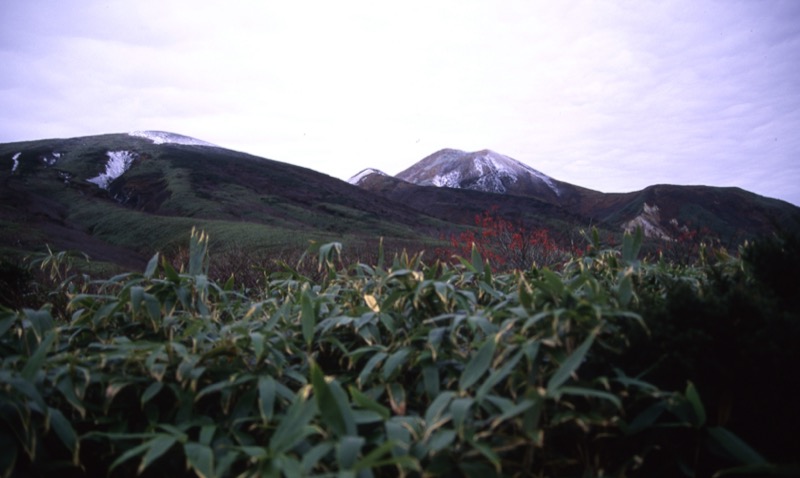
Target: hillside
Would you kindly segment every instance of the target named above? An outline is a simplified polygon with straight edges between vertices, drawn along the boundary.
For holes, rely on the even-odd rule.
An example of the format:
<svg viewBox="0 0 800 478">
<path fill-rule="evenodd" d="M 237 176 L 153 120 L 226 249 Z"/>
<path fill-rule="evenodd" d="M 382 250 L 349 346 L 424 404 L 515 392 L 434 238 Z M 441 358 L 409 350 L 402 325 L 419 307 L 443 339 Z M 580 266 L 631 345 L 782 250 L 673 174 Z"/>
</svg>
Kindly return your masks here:
<svg viewBox="0 0 800 478">
<path fill-rule="evenodd" d="M 648 237 L 669 241 L 682 231 L 705 228 L 725 244 L 732 244 L 780 230 L 800 231 L 800 209 L 786 202 L 757 195 L 741 189 L 704 186 L 658 185 L 628 193 L 604 193 L 559 181 L 512 158 L 487 150 L 469 153 L 446 148 L 426 157 L 394 177 L 365 170 L 356 183 L 363 188 L 433 215 L 461 220 L 476 210 L 485 210 L 488 205 L 496 205 L 502 215 L 538 225 L 554 220 L 584 227 L 591 224 L 617 232 L 643 226 Z"/>
<path fill-rule="evenodd" d="M 208 230 L 215 242 L 231 247 L 263 248 L 305 247 L 309 240 L 370 240 L 382 236 L 416 241 L 419 229 L 439 228 L 439 221 L 419 212 L 329 176 L 311 170 L 217 147 L 205 142 L 167 133 L 153 135 L 117 134 L 67 139 L 53 139 L 0 145 L 0 225 L 0 243 L 6 254 L 41 249 L 48 243 L 52 248 L 84 250 L 97 260 L 137 266 L 155 251 L 182 245 L 193 225 Z"/>
<path fill-rule="evenodd" d="M 305 250 L 311 242 L 341 241 L 350 246 L 372 248 L 381 236 L 401 247 L 420 249 L 437 247 L 441 238 L 474 226 L 475 216 L 489 210 L 508 221 L 550 230 L 558 238 L 572 242 L 578 240 L 578 230 L 598 226 L 605 238 L 640 225 L 654 241 L 671 241 L 685 230 L 707 228 L 710 234 L 731 245 L 780 230 L 800 230 L 800 208 L 736 188 L 659 185 L 628 193 L 603 193 L 562 182 L 506 156 L 485 149 L 471 154 L 455 150 L 440 150 L 394 177 L 376 170 L 363 171 L 347 182 L 305 168 L 226 149 L 195 138 L 164 132 L 146 131 L 130 133 L 0 144 L 0 254 L 12 257 L 46 249 L 83 251 L 96 261 L 140 268 L 155 251 L 178 251 L 194 226 L 208 231 L 214 249 L 249 255 Z"/>
</svg>

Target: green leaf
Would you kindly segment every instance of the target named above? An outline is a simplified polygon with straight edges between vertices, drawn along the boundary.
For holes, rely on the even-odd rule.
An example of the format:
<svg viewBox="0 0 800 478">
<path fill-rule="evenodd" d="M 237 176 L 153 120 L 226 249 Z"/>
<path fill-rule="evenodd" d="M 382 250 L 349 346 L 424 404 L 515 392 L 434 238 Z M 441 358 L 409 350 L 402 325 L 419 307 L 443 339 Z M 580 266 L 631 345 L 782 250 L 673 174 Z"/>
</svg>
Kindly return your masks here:
<svg viewBox="0 0 800 478">
<path fill-rule="evenodd" d="M 404 347 L 390 355 L 386 361 L 383 366 L 382 373 L 383 378 L 387 380 L 389 379 L 394 371 L 403 364 L 406 358 L 412 350 L 410 348 Z"/>
<path fill-rule="evenodd" d="M 625 233 L 623 237 L 622 250 L 622 260 L 629 263 L 635 261 L 639 253 L 643 240 L 643 232 L 641 227 L 637 226 L 633 235 L 628 232 Z"/>
<path fill-rule="evenodd" d="M 355 404 L 364 409 L 373 411 L 379 414 L 382 419 L 386 420 L 390 418 L 391 414 L 390 410 L 386 407 L 380 404 L 353 386 L 349 386 L 348 390 Z"/>
<path fill-rule="evenodd" d="M 501 410 L 503 413 L 492 420 L 492 428 L 496 427 L 506 420 L 514 417 L 532 408 L 536 403 L 534 400 L 524 399 L 519 402 Z"/>
<path fill-rule="evenodd" d="M 55 323 L 50 313 L 47 309 L 35 310 L 25 308 L 23 311 L 25 318 L 31 326 L 34 333 L 39 341 L 43 340 L 46 333 L 55 327 Z"/>
<path fill-rule="evenodd" d="M 481 256 L 475 243 L 473 243 L 471 253 L 471 260 L 472 272 L 478 272 L 483 270 L 483 266 L 484 262 Z"/>
<path fill-rule="evenodd" d="M 330 384 L 326 382 L 324 375 L 321 369 L 315 362 L 311 361 L 310 365 L 311 373 L 311 381 L 313 388 L 316 402 L 323 421 L 339 436 L 350 435 L 356 435 L 356 427 L 353 415 L 345 394 L 337 382 L 333 381 Z"/>
<path fill-rule="evenodd" d="M 302 460 L 301 464 L 305 473 L 310 474 L 319 461 L 331 452 L 334 448 L 333 444 L 329 442 L 323 442 L 313 447 L 309 450 L 304 452 L 302 456 Z"/>
<path fill-rule="evenodd" d="M 176 437 L 169 435 L 158 435 L 147 443 L 148 446 L 146 451 L 138 468 L 138 473 L 141 474 L 145 470 L 156 460 L 169 450 L 177 441 Z"/>
<path fill-rule="evenodd" d="M 334 263 L 334 252 L 338 258 L 341 254 L 342 246 L 341 242 L 332 242 L 320 246 L 319 251 L 319 270 L 323 270 L 323 268 L 331 272 L 333 271 Z"/>
<path fill-rule="evenodd" d="M 624 273 L 624 274 L 617 287 L 617 293 L 620 305 L 623 307 L 627 307 L 631 300 L 633 295 L 632 280 L 630 269 Z"/>
<path fill-rule="evenodd" d="M 146 279 L 151 279 L 155 273 L 158 265 L 159 259 L 159 253 L 156 253 L 150 260 L 147 265 L 143 274 Z"/>
<path fill-rule="evenodd" d="M 468 416 L 469 410 L 475 402 L 474 398 L 467 397 L 462 398 L 456 398 L 451 403 L 449 409 L 454 425 L 458 428 L 463 426 Z"/>
<path fill-rule="evenodd" d="M 748 445 L 740 438 L 723 427 L 709 427 L 708 432 L 710 439 L 724 450 L 729 457 L 745 465 L 764 465 L 768 462 L 760 454 Z"/>
<path fill-rule="evenodd" d="M 205 425 L 201 427 L 199 438 L 199 443 L 205 445 L 210 445 L 217 430 L 217 425 Z"/>
<path fill-rule="evenodd" d="M 208 243 L 209 239 L 207 234 L 203 231 L 197 230 L 193 227 L 191 234 L 190 241 L 188 274 L 192 276 L 196 276 L 207 273 L 208 263 Z"/>
<path fill-rule="evenodd" d="M 443 430 L 439 430 L 433 433 L 427 442 L 427 447 L 430 452 L 435 453 L 443 449 L 450 447 L 456 438 L 456 430 L 444 429 Z"/>
<path fill-rule="evenodd" d="M 109 472 L 112 472 L 116 467 L 129 460 L 135 457 L 144 453 L 148 450 L 150 442 L 145 442 L 133 448 L 129 449 L 121 455 L 111 464 L 109 468 Z"/>
<path fill-rule="evenodd" d="M 21 375 L 24 379 L 33 380 L 37 373 L 41 368 L 47 357 L 49 350 L 56 338 L 56 333 L 53 331 L 47 331 L 44 339 L 33 354 L 26 363 L 21 373 Z"/>
<path fill-rule="evenodd" d="M 6 316 L 0 320 L 0 338 L 17 322 L 17 317 L 15 313 L 8 312 Z"/>
<path fill-rule="evenodd" d="M 486 444 L 473 440 L 468 441 L 472 447 L 476 449 L 490 461 L 494 467 L 497 474 L 500 474 L 502 468 L 500 456 Z"/>
<path fill-rule="evenodd" d="M 566 382 L 574 371 L 577 370 L 591 346 L 599 330 L 595 328 L 587 338 L 561 365 L 551 377 L 547 385 L 547 392 L 549 396 L 555 395 L 557 388 Z"/>
<path fill-rule="evenodd" d="M 364 381 L 378 364 L 389 355 L 384 352 L 378 352 L 371 357 L 367 362 L 359 375 L 357 379 L 357 384 L 362 385 Z"/>
<path fill-rule="evenodd" d="M 692 408 L 695 417 L 697 421 L 694 425 L 699 428 L 705 424 L 706 420 L 706 414 L 704 406 L 698 393 L 693 383 L 689 382 L 686 390 L 685 395 Z"/>
<path fill-rule="evenodd" d="M 456 395 L 451 391 L 441 392 L 428 407 L 426 411 L 424 419 L 429 428 L 439 421 L 445 409 Z"/>
<path fill-rule="evenodd" d="M 201 478 L 212 478 L 216 476 L 214 469 L 214 455 L 213 450 L 209 446 L 198 443 L 188 442 L 183 445 L 188 467 L 192 469 Z"/>
<path fill-rule="evenodd" d="M 31 381 L 23 379 L 15 374 L 13 375 L 6 371 L 0 370 L 0 383 L 7 383 L 11 388 L 27 397 L 32 403 L 27 405 L 37 409 L 42 412 L 48 408 L 43 398 L 36 387 Z"/>
<path fill-rule="evenodd" d="M 491 373 L 478 389 L 475 395 L 476 399 L 480 401 L 490 392 L 493 387 L 508 376 L 513 370 L 521 359 L 525 352 L 524 350 L 521 350 L 504 363 L 504 364 L 501 368 Z"/>
<path fill-rule="evenodd" d="M 286 452 L 302 439 L 316 431 L 313 428 L 309 427 L 309 423 L 314 416 L 317 410 L 315 403 L 312 401 L 305 400 L 300 396 L 296 396 L 283 418 L 279 423 L 269 442 L 269 448 L 275 454 Z"/>
<path fill-rule="evenodd" d="M 142 407 L 153 398 L 160 392 L 163 386 L 163 382 L 156 381 L 150 384 L 144 392 L 141 397 L 141 405 Z"/>
<path fill-rule="evenodd" d="M 518 285 L 518 294 L 521 305 L 529 312 L 533 310 L 533 291 L 530 284 L 527 282 L 523 276 L 521 276 Z"/>
<path fill-rule="evenodd" d="M 313 340 L 314 334 L 314 329 L 316 325 L 316 313 L 315 315 L 313 300 L 310 294 L 307 290 L 301 297 L 301 319 L 302 335 L 307 346 L 310 346 Z"/>
<path fill-rule="evenodd" d="M 408 455 L 411 445 L 411 432 L 397 420 L 389 420 L 385 422 L 386 438 L 393 443 L 392 453 L 394 457 Z"/>
<path fill-rule="evenodd" d="M 274 378 L 270 376 L 260 376 L 258 380 L 258 386 L 259 396 L 258 401 L 261 417 L 264 421 L 268 421 L 272 419 L 277 391 L 277 384 Z"/>
<path fill-rule="evenodd" d="M 355 471 L 360 471 L 359 476 L 373 476 L 371 470 L 375 470 L 387 466 L 394 466 L 398 469 L 413 470 L 418 472 L 422 471 L 418 461 L 411 457 L 406 455 L 396 456 L 391 453 L 395 444 L 391 441 L 387 441 L 374 448 L 355 465 Z"/>
<path fill-rule="evenodd" d="M 599 398 L 609 401 L 615 405 L 618 409 L 622 409 L 622 401 L 615 395 L 605 391 L 580 387 L 563 386 L 558 389 L 558 394 L 576 395 L 581 396 Z"/>
<path fill-rule="evenodd" d="M 64 445 L 72 454 L 73 464 L 78 465 L 79 461 L 79 443 L 77 435 L 71 424 L 61 412 L 57 409 L 50 407 L 48 409 L 50 424 L 53 430 Z"/>
<path fill-rule="evenodd" d="M 459 390 L 464 391 L 478 381 L 483 374 L 487 371 L 491 364 L 495 352 L 496 344 L 493 336 L 490 335 L 475 355 L 469 361 L 463 371 L 459 379 Z"/>
<path fill-rule="evenodd" d="M 130 295 L 131 311 L 134 318 L 138 317 L 140 315 L 141 303 L 142 303 L 145 291 L 143 286 L 132 286 L 130 289 Z"/>
<path fill-rule="evenodd" d="M 337 461 L 342 470 L 348 470 L 353 469 L 358 459 L 358 456 L 365 442 L 365 438 L 358 436 L 344 436 L 339 441 L 336 448 Z"/>
<path fill-rule="evenodd" d="M 430 400 L 439 395 L 440 387 L 439 371 L 435 365 L 427 365 L 422 370 L 424 388 Z"/>
<path fill-rule="evenodd" d="M 180 276 L 171 264 L 167 261 L 165 257 L 162 256 L 161 262 L 163 267 L 166 278 L 171 282 L 175 284 L 180 283 Z"/>
<path fill-rule="evenodd" d="M 666 405 L 663 401 L 659 401 L 643 411 L 633 419 L 625 430 L 625 434 L 636 434 L 652 426 L 663 413 L 667 409 Z"/>
<path fill-rule="evenodd" d="M 68 375 L 64 375 L 57 381 L 57 388 L 68 402 L 79 412 L 82 418 L 86 416 L 86 410 L 81 400 L 77 395 L 72 377 Z"/>
</svg>

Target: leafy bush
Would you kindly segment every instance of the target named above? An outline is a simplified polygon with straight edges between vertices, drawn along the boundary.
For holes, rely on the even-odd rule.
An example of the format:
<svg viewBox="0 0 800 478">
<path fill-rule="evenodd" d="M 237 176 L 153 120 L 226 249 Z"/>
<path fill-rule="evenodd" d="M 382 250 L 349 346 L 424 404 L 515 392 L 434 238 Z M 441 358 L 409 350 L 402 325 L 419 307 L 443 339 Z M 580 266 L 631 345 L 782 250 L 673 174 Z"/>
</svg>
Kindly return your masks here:
<svg viewBox="0 0 800 478">
<path fill-rule="evenodd" d="M 340 266 L 341 243 L 325 244 L 315 252 L 317 279 L 311 280 L 293 266 L 271 274 L 261 289 L 244 296 L 231 280 L 223 284 L 209 279 L 208 237 L 194 231 L 185 263 L 179 268 L 155 255 L 143 273 L 124 273 L 103 281 L 80 282 L 58 289 L 68 303 L 63 314 L 56 308 L 0 310 L 0 444 L 3 448 L 0 471 L 5 476 L 38 476 L 58 473 L 79 476 L 456 476 L 648 476 L 705 475 L 720 470 L 764 473 L 778 470 L 727 428 L 709 418 L 704 387 L 685 382 L 671 390 L 632 375 L 640 365 L 621 360 L 652 325 L 637 311 L 675 281 L 702 285 L 706 277 L 693 269 L 682 273 L 636 260 L 642 237 L 626 236 L 619 251 L 594 248 L 568 262 L 559 273 L 544 269 L 495 273 L 476 248 L 454 265 L 441 262 L 424 263 L 419 255 L 398 254 L 389 263 L 380 250 L 375 265 Z"/>
<path fill-rule="evenodd" d="M 546 228 L 532 229 L 520 223 L 515 223 L 498 215 L 497 206 L 474 217 L 477 230 L 468 230 L 449 237 L 450 247 L 440 249 L 436 254 L 446 258 L 454 255 L 469 256 L 473 247 L 494 266 L 506 269 L 527 269 L 538 267 L 561 265 L 568 258 L 568 254 L 550 235 Z"/>
</svg>

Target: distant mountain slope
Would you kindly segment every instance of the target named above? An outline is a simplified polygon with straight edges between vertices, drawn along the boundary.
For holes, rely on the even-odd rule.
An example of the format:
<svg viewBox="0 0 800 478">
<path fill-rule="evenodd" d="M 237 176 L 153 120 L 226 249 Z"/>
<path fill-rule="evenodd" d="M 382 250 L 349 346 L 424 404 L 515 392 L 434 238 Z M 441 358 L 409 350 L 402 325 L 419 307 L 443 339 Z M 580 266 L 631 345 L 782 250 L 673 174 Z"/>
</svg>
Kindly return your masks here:
<svg viewBox="0 0 800 478">
<path fill-rule="evenodd" d="M 676 230 L 706 227 L 728 243 L 780 230 L 800 231 L 800 208 L 778 200 L 762 197 L 737 188 L 659 185 L 628 193 L 603 193 L 558 181 L 515 160 L 488 150 L 470 153 L 446 149 L 429 156 L 394 178 L 376 170 L 364 170 L 349 180 L 358 186 L 308 169 L 222 148 L 201 140 L 169 132 L 147 131 L 130 133 L 0 144 L 0 253 L 4 256 L 44 250 L 46 243 L 56 250 L 73 249 L 86 252 L 95 259 L 138 268 L 156 251 L 169 251 L 184 245 L 192 226 L 208 231 L 214 247 L 246 251 L 305 248 L 309 241 L 340 241 L 351 244 L 376 243 L 380 236 L 420 248 L 437 241 L 441 236 L 474 224 L 475 216 L 491 209 L 504 218 L 551 230 L 561 237 L 576 238 L 578 229 L 596 226 L 613 235 L 640 225 L 655 240 L 671 241 Z"/>
<path fill-rule="evenodd" d="M 445 149 L 428 156 L 392 178 L 367 172 L 360 176 L 358 185 L 383 196 L 440 217 L 461 218 L 460 211 L 470 210 L 492 203 L 504 204 L 508 210 L 527 211 L 521 216 L 546 215 L 552 219 L 582 226 L 599 225 L 613 231 L 630 230 L 639 224 L 649 236 L 663 240 L 672 240 L 676 230 L 705 227 L 727 242 L 768 234 L 780 229 L 800 231 L 800 209 L 786 202 L 761 196 L 736 188 L 659 185 L 628 193 L 603 193 L 556 180 L 511 158 L 489 150 L 468 153 L 453 149 Z M 489 196 L 464 194 L 464 190 L 493 193 Z M 553 206 L 544 209 L 543 203 Z"/>
<path fill-rule="evenodd" d="M 420 230 L 440 227 L 437 219 L 316 171 L 221 148 L 200 140 L 166 132 L 130 133 L 0 144 L 0 250 L 17 251 L 39 250 L 49 243 L 55 249 L 85 249 L 98 260 L 128 263 L 144 260 L 155 251 L 184 244 L 193 225 L 210 231 L 212 239 L 228 245 L 269 248 L 307 245 L 307 241 L 382 236 L 418 240 Z"/>
</svg>

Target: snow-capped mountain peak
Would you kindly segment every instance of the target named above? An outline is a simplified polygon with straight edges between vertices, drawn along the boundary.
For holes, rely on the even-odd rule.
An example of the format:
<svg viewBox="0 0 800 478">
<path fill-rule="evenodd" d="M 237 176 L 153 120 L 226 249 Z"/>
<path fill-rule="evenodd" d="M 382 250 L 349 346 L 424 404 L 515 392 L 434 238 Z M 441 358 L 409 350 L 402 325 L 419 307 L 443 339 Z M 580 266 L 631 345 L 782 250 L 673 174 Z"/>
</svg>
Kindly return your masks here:
<svg viewBox="0 0 800 478">
<path fill-rule="evenodd" d="M 522 192 L 532 189 L 541 190 L 542 193 L 558 197 L 561 193 L 555 181 L 548 176 L 512 158 L 488 149 L 472 152 L 466 152 L 454 149 L 443 149 L 425 158 L 413 166 L 398 174 L 397 178 L 420 185 L 470 189 L 501 194 Z"/>
<path fill-rule="evenodd" d="M 217 147 L 216 145 L 191 137 L 169 132 L 159 131 L 135 131 L 128 133 L 130 136 L 141 137 L 151 140 L 155 144 L 174 144 L 189 145 L 213 147 Z"/>
<path fill-rule="evenodd" d="M 367 177 L 371 175 L 376 174 L 382 176 L 388 176 L 387 174 L 379 170 L 372 168 L 368 168 L 361 171 L 347 180 L 347 182 L 354 185 L 358 185 Z"/>
</svg>

